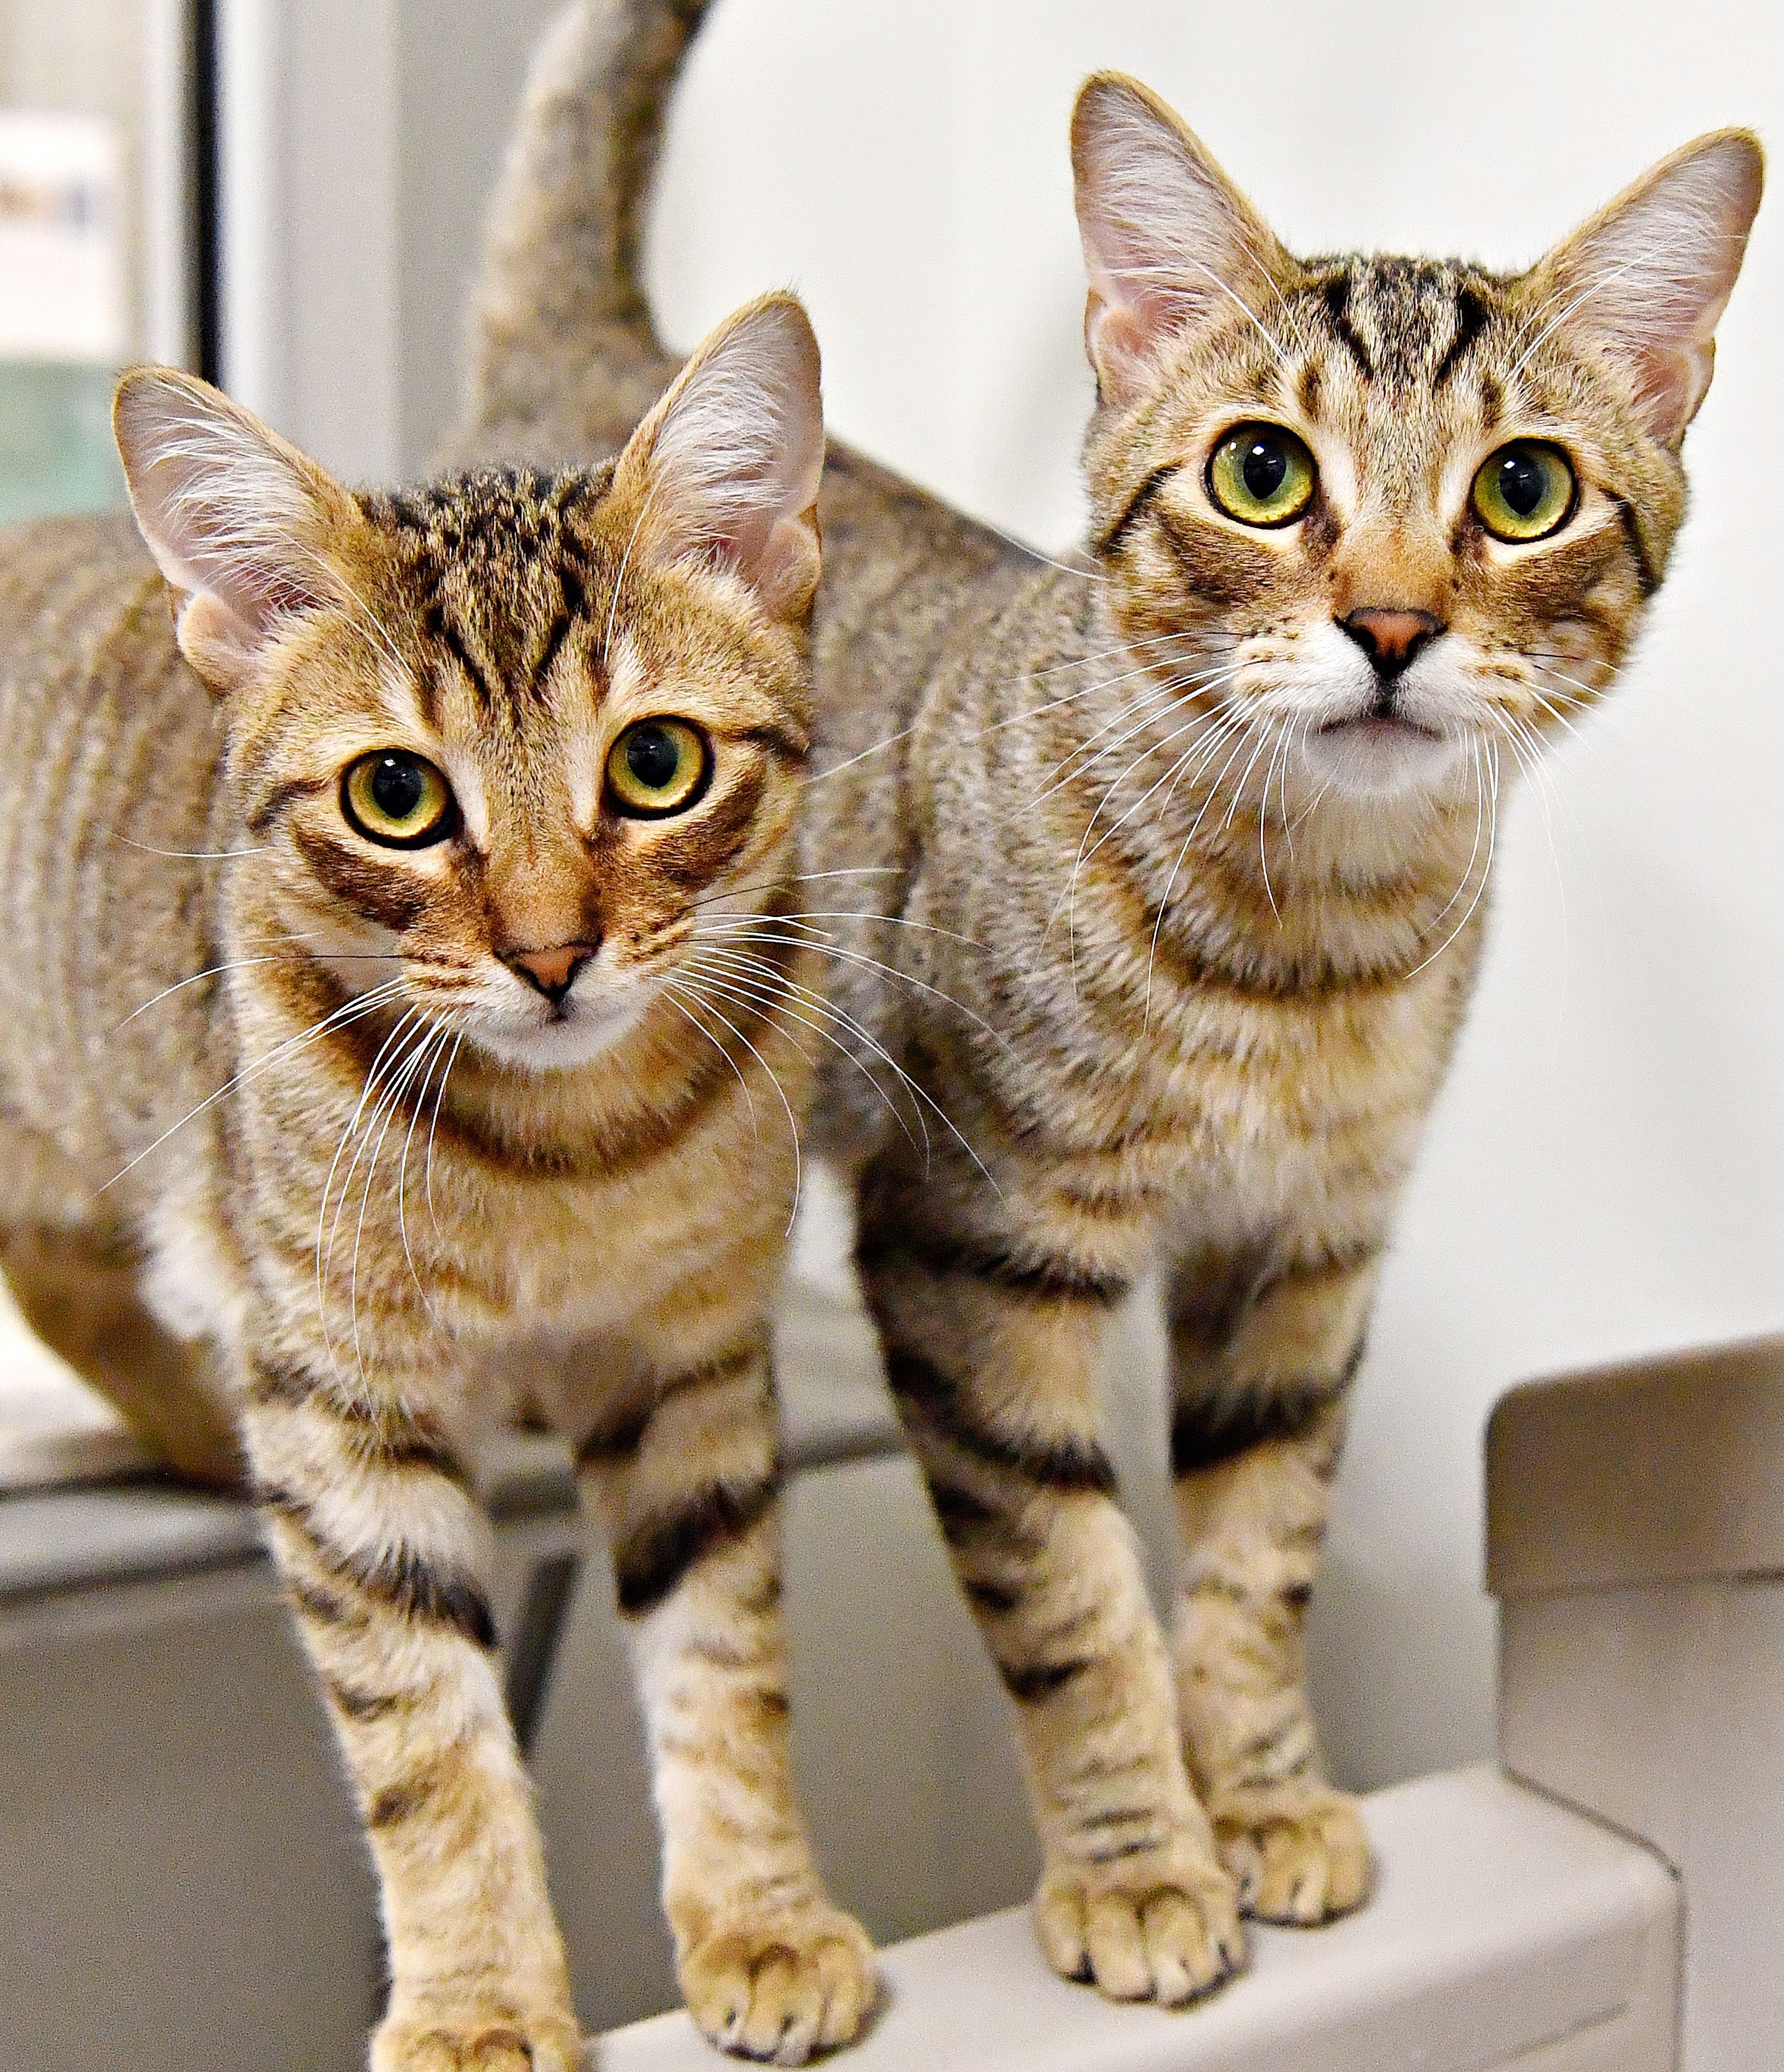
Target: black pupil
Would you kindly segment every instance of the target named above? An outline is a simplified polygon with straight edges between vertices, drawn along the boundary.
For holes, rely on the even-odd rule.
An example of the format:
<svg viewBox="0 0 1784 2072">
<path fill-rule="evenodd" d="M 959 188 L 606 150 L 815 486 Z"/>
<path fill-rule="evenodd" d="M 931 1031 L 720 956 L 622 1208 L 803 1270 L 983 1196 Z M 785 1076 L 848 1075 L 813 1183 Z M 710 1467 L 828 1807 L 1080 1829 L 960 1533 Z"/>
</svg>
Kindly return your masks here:
<svg viewBox="0 0 1784 2072">
<path fill-rule="evenodd" d="M 680 764 L 680 753 L 676 740 L 662 727 L 646 726 L 635 730 L 627 740 L 625 758 L 631 773 L 641 786 L 652 790 L 664 790 L 675 779 Z"/>
<path fill-rule="evenodd" d="M 1505 505 L 1519 517 L 1528 518 L 1540 508 L 1548 490 L 1548 474 L 1540 457 L 1529 452 L 1515 452 L 1502 459 L 1499 467 L 1499 491 Z"/>
<path fill-rule="evenodd" d="M 1260 438 L 1248 443 L 1240 464 L 1241 475 L 1248 492 L 1260 503 L 1268 503 L 1280 491 L 1289 472 L 1289 455 L 1285 447 L 1276 441 Z"/>
<path fill-rule="evenodd" d="M 416 763 L 405 758 L 386 756 L 378 763 L 370 782 L 370 796 L 379 812 L 393 822 L 401 822 L 412 817 L 425 800 L 427 787 L 422 771 Z"/>
</svg>

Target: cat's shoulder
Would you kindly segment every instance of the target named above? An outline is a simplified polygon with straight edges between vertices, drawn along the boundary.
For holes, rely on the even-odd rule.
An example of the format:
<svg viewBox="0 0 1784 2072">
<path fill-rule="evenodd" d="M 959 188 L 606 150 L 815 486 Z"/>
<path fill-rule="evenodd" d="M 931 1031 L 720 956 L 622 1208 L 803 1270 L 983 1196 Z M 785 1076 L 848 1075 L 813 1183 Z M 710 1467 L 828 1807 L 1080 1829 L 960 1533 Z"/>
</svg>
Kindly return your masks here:
<svg viewBox="0 0 1784 2072">
<path fill-rule="evenodd" d="M 144 602 L 156 602 L 163 586 L 128 511 L 50 517 L 0 529 L 0 642 L 16 654 L 18 647 L 88 638 L 121 613 L 133 615 Z"/>
</svg>

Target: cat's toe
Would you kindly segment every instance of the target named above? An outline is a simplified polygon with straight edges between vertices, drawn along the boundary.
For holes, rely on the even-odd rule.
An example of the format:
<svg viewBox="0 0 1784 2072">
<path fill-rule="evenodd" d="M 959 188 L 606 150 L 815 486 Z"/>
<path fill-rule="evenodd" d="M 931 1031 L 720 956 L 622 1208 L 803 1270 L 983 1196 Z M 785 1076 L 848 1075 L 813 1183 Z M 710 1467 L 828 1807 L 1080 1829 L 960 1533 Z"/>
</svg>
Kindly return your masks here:
<svg viewBox="0 0 1784 2072">
<path fill-rule="evenodd" d="M 557 2009 L 409 2008 L 395 2006 L 373 2037 L 370 2072 L 585 2072 L 588 2063 L 584 2041 L 573 2017 Z"/>
<path fill-rule="evenodd" d="M 864 1930 L 851 1918 L 826 1905 L 814 1905 L 791 1914 L 716 1932 L 690 1945 L 679 1963 L 681 1984 L 690 2012 L 711 2042 L 735 2055 L 784 2066 L 803 2065 L 815 2054 L 850 2041 L 862 2030 L 877 1996 L 877 1977 L 872 1947 Z"/>
<path fill-rule="evenodd" d="M 1223 1859 L 1239 1883 L 1242 1910 L 1258 1919 L 1280 1925 L 1313 1926 L 1353 1911 L 1368 1898 L 1372 1882 L 1372 1857 L 1357 1800 L 1325 1785 L 1232 1790 L 1212 1794 L 1209 1803 Z"/>
<path fill-rule="evenodd" d="M 1168 2007 L 1187 2005 L 1216 1988 L 1244 1966 L 1245 1945 L 1231 1881 L 1198 1843 L 1185 1839 L 1106 1864 L 1062 1862 L 1049 1867 L 1035 1897 L 1034 1916 L 1038 1934 L 1048 1962 L 1064 1978 L 1094 1982 L 1104 1996 L 1120 2002 L 1152 2000 Z"/>
</svg>

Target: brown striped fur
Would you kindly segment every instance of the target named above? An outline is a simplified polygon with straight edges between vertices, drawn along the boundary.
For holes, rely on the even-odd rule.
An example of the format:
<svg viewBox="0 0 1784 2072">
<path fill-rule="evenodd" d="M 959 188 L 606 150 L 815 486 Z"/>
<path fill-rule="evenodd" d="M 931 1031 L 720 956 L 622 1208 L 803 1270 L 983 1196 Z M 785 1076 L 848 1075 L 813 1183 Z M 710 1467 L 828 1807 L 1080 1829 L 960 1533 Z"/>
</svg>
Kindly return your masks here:
<svg viewBox="0 0 1784 2072">
<path fill-rule="evenodd" d="M 228 1479 L 238 1424 L 302 1631 L 329 1700 L 381 1878 L 393 1988 L 372 2054 L 375 2072 L 567 2071 L 583 2058 L 528 1794 L 491 1658 L 484 1527 L 462 1464 L 474 1435 L 524 1408 L 582 1443 L 590 1493 L 611 1536 L 652 1748 L 669 1910 L 690 2000 L 715 2041 L 787 2063 L 855 2033 L 873 1991 L 865 1937 L 824 1894 L 788 1778 L 767 1315 L 790 1217 L 808 1060 L 769 1008 L 814 976 L 812 954 L 778 918 L 796 905 L 795 823 L 812 723 L 806 660 L 821 438 L 815 346 L 796 303 L 771 297 L 717 333 L 615 462 L 590 469 L 476 471 L 407 492 L 351 495 L 199 383 L 144 370 L 120 388 L 120 441 L 156 572 L 126 521 L 50 523 L 0 545 L 0 882 L 5 901 L 0 1115 L 6 1270 L 34 1322 L 183 1470 Z M 450 779 L 458 819 L 430 845 L 381 847 L 348 819 L 343 775 L 364 753 L 418 752 Z M 604 771 L 624 726 L 668 713 L 705 734 L 711 775 L 684 812 L 624 816 Z M 709 995 L 705 961 L 758 952 L 769 980 Z M 525 970 L 569 944 L 589 955 L 555 996 Z"/>
<path fill-rule="evenodd" d="M 1235 1899 L 1272 1920 L 1316 1922 L 1364 1897 L 1368 1855 L 1354 1806 L 1325 1782 L 1301 1682 L 1301 1631 L 1382 1247 L 1478 968 L 1498 799 L 1523 762 L 1612 686 L 1663 574 L 1684 505 L 1679 441 L 1708 382 L 1712 336 L 1759 194 L 1757 147 L 1729 131 L 1678 153 L 1527 274 L 1502 276 L 1461 261 L 1289 256 L 1171 112 L 1136 83 L 1104 76 L 1080 97 L 1073 137 L 1100 399 L 1086 450 L 1093 532 L 1081 566 L 1051 569 L 834 444 L 820 506 L 828 551 L 814 632 L 820 739 L 806 850 L 812 869 L 865 870 L 828 983 L 836 1033 L 865 1071 L 830 1070 L 817 1109 L 828 1146 L 858 1178 L 862 1278 L 942 1527 L 1016 1708 L 1046 1854 L 1036 1922 L 1050 1961 L 1119 1997 L 1194 1998 L 1239 1961 Z M 580 0 L 546 47 L 497 217 L 471 450 L 605 450 L 638 389 L 672 364 L 652 333 L 635 271 L 643 199 L 676 61 L 705 10 L 695 0 Z M 1097 1356 L 1110 1304 L 1150 1269 L 1162 1273 L 1172 1323 L 1182 1559 L 1174 1662 L 1149 1612 L 1098 1440 Z M 1305 441 L 1317 486 L 1299 518 L 1270 531 L 1238 522 L 1211 500 L 1210 458 L 1230 430 L 1263 420 Z M 1523 435 L 1566 448 L 1580 493 L 1552 538 L 1508 546 L 1472 514 L 1470 482 L 1498 446 Z M 1424 637 L 1403 676 L 1378 670 L 1364 613 L 1389 611 Z M 883 1052 L 923 1090 L 913 1100 L 881 1069 Z"/>
</svg>

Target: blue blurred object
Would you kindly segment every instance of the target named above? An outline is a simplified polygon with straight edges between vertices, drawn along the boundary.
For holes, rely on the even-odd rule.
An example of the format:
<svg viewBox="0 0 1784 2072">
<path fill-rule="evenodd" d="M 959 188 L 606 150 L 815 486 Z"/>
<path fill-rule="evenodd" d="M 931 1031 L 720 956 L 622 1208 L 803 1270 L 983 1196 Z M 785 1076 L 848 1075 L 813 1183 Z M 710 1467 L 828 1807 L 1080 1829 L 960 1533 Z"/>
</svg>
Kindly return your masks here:
<svg viewBox="0 0 1784 2072">
<path fill-rule="evenodd" d="M 0 524 L 51 514 L 117 508 L 125 501 L 125 489 L 110 430 L 110 402 L 115 374 L 108 368 L 72 363 L 0 360 Z"/>
</svg>

